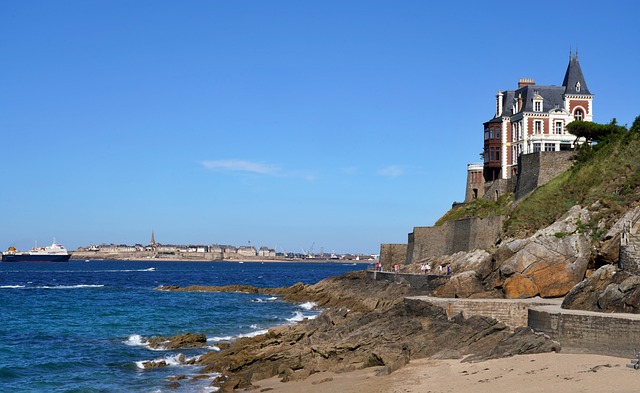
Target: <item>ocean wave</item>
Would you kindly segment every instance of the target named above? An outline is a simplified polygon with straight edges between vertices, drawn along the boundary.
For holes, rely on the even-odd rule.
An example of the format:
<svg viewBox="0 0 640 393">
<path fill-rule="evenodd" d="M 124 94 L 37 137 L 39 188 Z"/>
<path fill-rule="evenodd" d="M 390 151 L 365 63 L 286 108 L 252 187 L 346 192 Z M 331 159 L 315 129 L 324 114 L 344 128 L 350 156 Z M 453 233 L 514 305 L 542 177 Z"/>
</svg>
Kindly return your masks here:
<svg viewBox="0 0 640 393">
<path fill-rule="evenodd" d="M 73 289 L 94 288 L 100 288 L 106 286 L 102 284 L 79 284 L 77 285 L 57 285 L 53 286 L 49 285 L 39 286 L 32 287 L 32 288 L 43 289 Z"/>
<path fill-rule="evenodd" d="M 219 337 L 221 336 L 214 336 L 216 337 L 211 337 L 207 339 L 207 342 L 215 342 L 226 341 L 230 341 L 234 339 L 234 337 L 232 336 L 225 336 Z"/>
<path fill-rule="evenodd" d="M 268 331 L 268 329 L 262 329 L 258 330 L 244 334 L 240 334 L 239 333 L 238 338 L 249 337 L 254 337 L 259 335 L 266 334 Z"/>
<path fill-rule="evenodd" d="M 0 289 L 72 289 L 95 288 L 100 288 L 106 286 L 102 284 L 79 284 L 77 285 L 42 285 L 36 286 L 14 285 L 10 285 L 0 286 Z"/>
<path fill-rule="evenodd" d="M 266 302 L 272 302 L 277 300 L 280 298 L 273 296 L 275 297 L 261 298 L 257 298 L 250 300 L 253 302 L 263 303 Z"/>
<path fill-rule="evenodd" d="M 306 310 L 310 310 L 314 309 L 317 305 L 315 302 L 309 301 L 311 302 L 307 302 L 300 304 L 299 303 L 299 308 L 300 307 Z"/>
<path fill-rule="evenodd" d="M 124 344 L 130 346 L 140 346 L 153 351 L 164 351 L 167 349 L 161 346 L 154 348 L 150 346 L 148 340 L 138 334 L 131 334 L 127 339 L 123 341 Z"/>
<path fill-rule="evenodd" d="M 298 322 L 303 321 L 305 317 L 303 313 L 299 311 L 294 312 L 294 316 L 290 318 L 287 318 L 286 320 L 293 323 L 294 322 Z"/>
<path fill-rule="evenodd" d="M 193 364 L 195 362 L 201 357 L 199 356 L 190 358 L 186 358 L 184 354 L 178 353 L 179 354 L 169 355 L 161 358 L 157 358 L 153 360 L 149 360 L 135 361 L 136 366 L 140 369 L 153 368 L 159 366 L 180 366 Z"/>
</svg>

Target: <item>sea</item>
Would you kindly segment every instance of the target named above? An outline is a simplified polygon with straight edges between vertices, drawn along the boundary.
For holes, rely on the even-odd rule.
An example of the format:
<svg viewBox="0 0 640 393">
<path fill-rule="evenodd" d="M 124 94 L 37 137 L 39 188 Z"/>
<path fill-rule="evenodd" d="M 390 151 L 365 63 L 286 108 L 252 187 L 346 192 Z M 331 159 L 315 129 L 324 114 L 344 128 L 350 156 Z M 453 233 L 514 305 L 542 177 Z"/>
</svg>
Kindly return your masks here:
<svg viewBox="0 0 640 393">
<path fill-rule="evenodd" d="M 296 304 L 283 301 L 277 297 L 240 293 L 186 293 L 155 290 L 160 285 L 216 285 L 245 284 L 260 287 L 282 287 L 298 283 L 313 284 L 328 277 L 366 268 L 368 264 L 295 262 L 173 262 L 151 260 L 143 261 L 105 261 L 92 260 L 61 263 L 0 263 L 0 392 L 214 392 L 209 380 L 197 380 L 201 367 L 183 365 L 178 361 L 182 355 L 187 359 L 196 358 L 206 352 L 218 350 L 217 342 L 265 333 L 267 329 L 276 325 L 291 324 L 306 318 L 313 318 L 320 312 L 313 303 Z M 168 337 L 183 333 L 204 333 L 207 338 L 207 349 L 175 350 L 154 350 L 146 345 L 146 339 L 155 336 Z M 165 360 L 167 367 L 145 369 L 143 363 L 150 360 Z M 185 376 L 176 384 L 170 381 L 176 376 Z"/>
</svg>

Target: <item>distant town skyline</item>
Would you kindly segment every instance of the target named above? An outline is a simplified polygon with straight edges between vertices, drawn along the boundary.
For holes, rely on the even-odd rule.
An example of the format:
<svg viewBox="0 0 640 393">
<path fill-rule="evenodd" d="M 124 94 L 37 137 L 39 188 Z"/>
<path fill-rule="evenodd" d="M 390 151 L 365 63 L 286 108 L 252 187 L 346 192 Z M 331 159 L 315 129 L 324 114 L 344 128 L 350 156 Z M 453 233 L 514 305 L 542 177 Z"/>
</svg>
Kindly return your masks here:
<svg viewBox="0 0 640 393">
<path fill-rule="evenodd" d="M 636 21 L 640 6 L 634 1 L 583 2 L 578 6 L 544 0 L 531 4 L 507 2 L 327 1 L 313 3 L 290 1 L 196 2 L 148 1 L 126 2 L 37 1 L 1 3 L 0 8 L 0 49 L 3 54 L 0 76 L 0 127 L 2 134 L 0 249 L 13 246 L 24 249 L 56 240 L 70 249 L 105 241 L 128 244 L 149 241 L 152 228 L 158 242 L 186 243 L 259 244 L 292 250 L 324 248 L 325 252 L 378 254 L 380 243 L 405 243 L 414 226 L 430 226 L 457 201 L 465 200 L 466 164 L 480 160 L 483 123 L 496 112 L 493 103 L 497 90 L 514 90 L 520 78 L 532 78 L 541 85 L 559 85 L 571 51 L 579 53 L 581 66 L 594 97 L 594 122 L 605 123 L 616 117 L 619 124 L 630 124 L 640 112 L 635 95 L 639 89 L 640 29 Z"/>
</svg>

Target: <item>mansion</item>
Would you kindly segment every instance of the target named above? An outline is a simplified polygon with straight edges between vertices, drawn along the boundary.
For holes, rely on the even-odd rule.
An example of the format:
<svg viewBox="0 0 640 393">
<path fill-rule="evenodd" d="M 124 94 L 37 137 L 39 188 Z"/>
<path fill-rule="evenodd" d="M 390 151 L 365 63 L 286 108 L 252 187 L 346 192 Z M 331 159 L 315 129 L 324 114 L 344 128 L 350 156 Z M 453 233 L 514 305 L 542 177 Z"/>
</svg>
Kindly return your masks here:
<svg viewBox="0 0 640 393">
<path fill-rule="evenodd" d="M 573 150 L 576 144 L 581 142 L 573 135 L 567 132 L 566 125 L 574 120 L 593 121 L 592 95 L 588 88 L 578 60 L 578 54 L 570 55 L 569 63 L 561 86 L 550 86 L 536 85 L 534 79 L 521 77 L 516 90 L 497 91 L 494 117 L 483 124 L 484 139 L 483 163 L 468 165 L 468 173 L 466 202 L 476 198 L 483 197 L 496 182 L 514 184 L 511 180 L 517 178 L 520 159 L 522 155 L 540 152 L 556 152 Z M 496 191 L 494 195 L 486 195 L 492 200 L 503 192 Z M 498 190 L 506 189 L 503 185 L 494 188 Z"/>
</svg>

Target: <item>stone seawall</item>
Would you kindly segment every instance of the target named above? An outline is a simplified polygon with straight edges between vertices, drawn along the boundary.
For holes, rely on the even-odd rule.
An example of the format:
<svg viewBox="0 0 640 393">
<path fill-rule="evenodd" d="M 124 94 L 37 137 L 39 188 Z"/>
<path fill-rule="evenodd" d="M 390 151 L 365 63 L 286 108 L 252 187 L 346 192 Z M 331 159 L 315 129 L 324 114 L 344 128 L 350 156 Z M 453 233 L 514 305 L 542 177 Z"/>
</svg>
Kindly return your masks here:
<svg viewBox="0 0 640 393">
<path fill-rule="evenodd" d="M 460 314 L 466 318 L 473 316 L 486 316 L 497 320 L 503 323 L 513 330 L 517 327 L 527 326 L 528 322 L 529 308 L 533 306 L 537 306 L 547 304 L 560 304 L 560 300 L 535 298 L 527 299 L 473 299 L 451 298 L 441 298 L 425 296 L 417 296 L 410 299 L 426 301 L 444 308 L 448 317 L 451 318 Z"/>
<path fill-rule="evenodd" d="M 604 313 L 561 309 L 558 307 L 541 306 L 529 308 L 529 326 L 537 331 L 545 333 L 561 343 L 563 349 L 572 352 L 579 352 L 603 354 L 625 357 L 634 357 L 640 350 L 640 314 Z"/>
<path fill-rule="evenodd" d="M 487 249 L 494 245 L 499 236 L 504 219 L 501 215 L 483 218 L 470 218 L 446 222 L 440 226 L 424 227 L 415 227 L 412 233 L 408 234 L 407 257 L 407 263 L 416 263 L 427 258 L 453 254 L 460 251 L 471 251 L 475 249 Z"/>
<path fill-rule="evenodd" d="M 543 299 L 539 298 L 523 299 L 478 299 L 440 298 L 425 296 L 416 296 L 409 299 L 425 301 L 442 307 L 450 318 L 460 314 L 466 318 L 476 315 L 494 318 L 513 329 L 520 326 L 530 326 L 534 331 L 546 334 L 561 344 L 563 351 L 583 353 L 590 353 L 633 358 L 640 350 L 640 314 L 614 313 L 602 313 L 578 310 L 567 310 L 560 307 L 561 299 Z"/>
<path fill-rule="evenodd" d="M 389 268 L 397 264 L 405 264 L 407 260 L 407 244 L 381 244 L 380 249 L 380 263 L 387 268 Z"/>
</svg>

